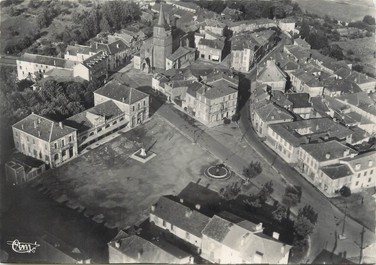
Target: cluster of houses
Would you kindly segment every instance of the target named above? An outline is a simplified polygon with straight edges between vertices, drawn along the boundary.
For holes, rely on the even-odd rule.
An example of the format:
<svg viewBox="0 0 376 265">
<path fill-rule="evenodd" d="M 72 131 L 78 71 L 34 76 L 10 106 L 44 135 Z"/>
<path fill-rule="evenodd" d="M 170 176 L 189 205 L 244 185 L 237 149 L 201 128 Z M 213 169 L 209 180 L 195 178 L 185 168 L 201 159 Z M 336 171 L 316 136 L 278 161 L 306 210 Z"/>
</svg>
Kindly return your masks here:
<svg viewBox="0 0 376 265">
<path fill-rule="evenodd" d="M 257 134 L 284 160 L 293 166 L 308 180 L 328 196 L 336 196 L 343 186 L 348 186 L 353 192 L 358 192 L 364 189 L 376 186 L 376 154 L 370 142 L 375 135 L 376 101 L 375 95 L 376 87 L 376 80 L 363 74 L 352 70 L 350 65 L 343 61 L 337 61 L 311 49 L 308 43 L 301 39 L 296 39 L 293 45 L 286 45 L 281 53 L 277 54 L 274 60 L 270 60 L 259 67 L 256 81 L 251 85 L 252 89 L 250 110 L 252 123 Z"/>
<path fill-rule="evenodd" d="M 266 234 L 262 223 L 256 224 L 226 211 L 210 216 L 206 215 L 199 204 L 192 206 L 183 199 L 170 196 L 162 196 L 151 208 L 149 217 L 144 225 L 132 233 L 128 231 L 121 230 L 116 237 L 108 243 L 110 263 L 161 263 L 192 264 L 197 262 L 199 257 L 200 263 L 231 263 L 248 264 L 259 263 L 284 264 L 288 263 L 291 246 L 281 241 L 279 233 L 275 232 L 270 235 Z"/>
<path fill-rule="evenodd" d="M 80 152 L 90 145 L 120 130 L 124 129 L 133 128 L 142 123 L 149 118 L 149 96 L 141 91 L 115 81 L 111 81 L 94 92 L 94 106 L 63 121 L 59 122 L 49 119 L 33 113 L 16 123 L 12 126 L 15 149 L 26 156 L 19 159 L 13 159 L 6 164 L 7 180 L 11 183 L 20 184 L 28 181 L 36 176 L 35 170 L 39 173 L 44 171 L 46 167 L 36 166 L 31 166 L 30 159 L 44 162 L 45 165 L 52 168 L 57 167 L 77 157 Z"/>
</svg>

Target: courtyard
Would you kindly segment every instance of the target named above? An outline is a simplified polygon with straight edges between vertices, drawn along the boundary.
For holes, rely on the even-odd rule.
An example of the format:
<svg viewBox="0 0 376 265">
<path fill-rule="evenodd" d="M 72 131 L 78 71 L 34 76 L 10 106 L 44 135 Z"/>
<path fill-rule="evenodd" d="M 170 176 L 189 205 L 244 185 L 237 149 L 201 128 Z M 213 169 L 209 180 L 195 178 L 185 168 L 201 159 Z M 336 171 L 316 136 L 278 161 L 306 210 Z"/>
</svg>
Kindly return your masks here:
<svg viewBox="0 0 376 265">
<path fill-rule="evenodd" d="M 211 154 L 203 150 L 197 145 L 193 144 L 156 114 L 151 121 L 119 136 L 111 141 L 96 148 L 59 168 L 51 170 L 37 180 L 41 189 L 46 188 L 56 201 L 66 200 L 67 207 L 81 209 L 85 215 L 91 217 L 96 216 L 106 222 L 109 226 L 121 228 L 138 223 L 148 216 L 150 207 L 160 196 L 170 194 L 177 195 L 189 182 L 197 182 L 217 191 L 230 183 L 239 180 L 234 174 L 229 180 L 209 180 L 202 174 L 205 168 L 218 162 Z M 143 164 L 129 157 L 133 153 L 139 150 L 143 145 L 147 152 L 153 151 L 157 156 Z"/>
</svg>

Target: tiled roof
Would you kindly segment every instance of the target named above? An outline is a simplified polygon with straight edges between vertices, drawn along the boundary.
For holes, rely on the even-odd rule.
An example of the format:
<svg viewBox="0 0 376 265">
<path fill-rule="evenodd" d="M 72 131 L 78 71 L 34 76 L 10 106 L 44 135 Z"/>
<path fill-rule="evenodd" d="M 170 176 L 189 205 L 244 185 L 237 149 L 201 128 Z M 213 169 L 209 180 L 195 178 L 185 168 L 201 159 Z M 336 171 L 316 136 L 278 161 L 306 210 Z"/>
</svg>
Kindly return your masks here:
<svg viewBox="0 0 376 265">
<path fill-rule="evenodd" d="M 67 135 L 77 130 L 68 126 L 62 125 L 62 129 L 58 123 L 46 118 L 36 114 L 30 114 L 30 115 L 18 122 L 13 125 L 13 127 L 29 134 L 44 141 L 51 142 Z"/>
<path fill-rule="evenodd" d="M 155 205 L 155 210 L 150 213 L 154 215 L 179 228 L 196 236 L 201 237 L 201 233 L 204 228 L 207 224 L 209 222 L 210 218 L 206 216 L 195 210 L 193 210 L 186 206 L 167 197 L 162 196 Z"/>
<path fill-rule="evenodd" d="M 326 114 L 330 111 L 329 109 L 323 100 L 323 98 L 319 96 L 315 97 L 311 97 L 311 101 L 313 109 L 317 111 L 321 116 L 325 116 L 329 114 Z"/>
<path fill-rule="evenodd" d="M 83 61 L 82 64 L 88 68 L 90 68 L 94 66 L 99 62 L 103 62 L 102 61 L 107 59 L 108 56 L 102 51 L 101 51 L 97 53 Z"/>
<path fill-rule="evenodd" d="M 173 246 L 169 247 L 174 251 L 168 251 L 157 246 L 158 242 L 151 242 L 137 235 L 133 235 L 128 237 L 127 237 L 116 240 L 109 243 L 113 248 L 117 249 L 126 256 L 130 258 L 135 260 L 140 263 L 163 263 L 167 264 L 172 263 L 179 263 L 180 260 L 191 255 Z M 120 244 L 119 248 L 116 247 L 116 242 Z"/>
<path fill-rule="evenodd" d="M 90 46 L 76 45 L 68 45 L 66 49 L 66 53 L 70 52 L 69 53 L 69 55 L 85 54 L 90 55 L 88 54 L 92 51 L 91 50 Z"/>
<path fill-rule="evenodd" d="M 222 244 L 238 253 L 240 257 L 242 257 L 246 260 L 248 260 L 257 253 L 260 253 L 263 257 L 262 263 L 277 263 L 287 254 L 291 247 L 280 242 L 271 237 L 265 235 L 261 232 L 255 233 L 255 231 L 249 228 L 254 226 L 250 222 L 245 220 L 240 223 L 236 224 L 216 215 L 210 220 L 210 221 L 203 231 L 202 234 Z"/>
<path fill-rule="evenodd" d="M 118 116 L 124 113 L 113 101 L 106 101 L 102 103 L 82 112 L 68 118 L 63 123 L 67 125 L 77 129 L 79 133 L 80 132 L 86 131 L 96 126 L 95 125 L 88 115 L 93 114 L 97 116 L 103 117 L 107 120 Z"/>
<path fill-rule="evenodd" d="M 209 85 L 211 86 L 205 85 L 201 86 L 201 88 L 196 92 L 198 93 L 205 97 L 209 99 L 214 99 L 226 96 L 234 93 L 237 92 L 237 87 L 234 86 L 226 82 L 226 83 L 222 81 L 216 81 L 218 82 L 213 82 Z"/>
<path fill-rule="evenodd" d="M 221 72 L 213 71 L 213 72 L 208 74 L 205 82 L 210 85 L 211 84 L 219 81 L 223 81 L 236 88 L 238 87 L 239 83 L 239 78 L 235 77 L 232 77 L 227 74 L 223 72 Z"/>
<path fill-rule="evenodd" d="M 195 49 L 193 48 L 180 46 L 174 53 L 167 57 L 168 60 L 174 61 L 181 58 L 182 57 L 190 53 L 194 53 L 195 51 Z"/>
<path fill-rule="evenodd" d="M 264 122 L 277 121 L 283 121 L 290 120 L 292 121 L 294 117 L 286 110 L 285 109 L 278 106 L 271 102 L 261 107 L 255 110 L 255 111 Z"/>
<path fill-rule="evenodd" d="M 75 64 L 73 61 L 71 61 L 55 57 L 41 55 L 35 54 L 25 53 L 17 60 L 22 61 L 31 62 L 33 63 L 47 65 L 63 68 L 65 68 L 72 69 Z"/>
<path fill-rule="evenodd" d="M 310 102 L 310 95 L 307 93 L 291 93 L 293 94 L 288 94 L 286 95 L 289 101 L 291 101 L 293 105 L 293 108 L 308 108 L 312 106 Z"/>
<path fill-rule="evenodd" d="M 357 84 L 348 80 L 342 79 L 329 78 L 323 81 L 323 82 L 325 89 L 326 89 L 333 92 L 340 92 L 345 94 L 349 94 L 361 92 L 362 90 Z"/>
<path fill-rule="evenodd" d="M 302 62 L 310 58 L 310 52 L 303 48 L 299 46 L 295 45 L 285 45 L 285 47 L 289 52 L 290 53 L 297 59 Z"/>
<path fill-rule="evenodd" d="M 126 103 L 127 104 L 132 104 L 140 100 L 147 98 L 148 96 L 147 94 L 129 86 L 124 84 L 121 84 L 115 81 L 111 81 L 104 86 L 93 92 L 111 99 Z"/>
<path fill-rule="evenodd" d="M 360 93 L 355 93 L 351 94 L 343 95 L 336 99 L 346 103 L 357 107 L 363 110 L 364 111 L 369 113 L 373 115 L 376 115 L 376 104 L 374 100 L 365 92 L 358 92 Z"/>
<path fill-rule="evenodd" d="M 307 152 L 309 154 L 316 160 L 320 162 L 322 162 L 335 159 L 341 159 L 349 156 L 350 155 L 356 155 L 357 153 L 355 150 L 335 140 L 332 141 L 319 143 L 305 144 L 300 147 Z M 350 154 L 345 154 L 345 152 L 347 152 Z"/>
<path fill-rule="evenodd" d="M 327 176 L 334 180 L 337 179 L 353 175 L 350 169 L 347 165 L 343 164 L 334 164 L 336 165 L 331 165 L 322 167 L 320 170 L 324 172 Z"/>
<path fill-rule="evenodd" d="M 190 85 L 188 86 L 187 93 L 193 96 L 194 97 L 196 97 L 196 94 L 199 89 L 200 89 L 203 84 L 195 81 L 196 82 L 194 82 Z"/>
<path fill-rule="evenodd" d="M 273 90 L 269 93 L 271 93 L 271 101 L 278 105 L 279 106 L 284 108 L 287 107 L 292 106 L 293 104 L 282 91 L 277 90 Z"/>
<path fill-rule="evenodd" d="M 297 45 L 302 46 L 309 46 L 311 45 L 304 40 L 305 39 L 298 38 L 296 39 L 294 39 L 294 43 L 295 41 Z"/>
<path fill-rule="evenodd" d="M 352 158 L 347 158 L 342 160 L 346 162 L 350 165 L 351 168 L 354 172 L 361 171 L 371 168 L 375 167 L 376 165 L 376 151 L 370 151 L 372 152 L 367 152 L 356 156 Z"/>
</svg>

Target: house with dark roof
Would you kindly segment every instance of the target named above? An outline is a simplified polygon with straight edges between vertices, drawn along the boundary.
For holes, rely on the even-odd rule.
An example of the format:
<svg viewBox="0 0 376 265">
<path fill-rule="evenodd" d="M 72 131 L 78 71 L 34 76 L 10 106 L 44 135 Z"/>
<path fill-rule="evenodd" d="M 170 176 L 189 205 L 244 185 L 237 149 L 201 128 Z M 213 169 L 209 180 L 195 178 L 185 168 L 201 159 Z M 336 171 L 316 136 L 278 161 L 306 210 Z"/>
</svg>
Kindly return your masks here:
<svg viewBox="0 0 376 265">
<path fill-rule="evenodd" d="M 352 143 L 352 136 L 355 132 L 342 125 L 335 122 L 330 118 L 316 118 L 312 119 L 300 120 L 295 121 L 269 125 L 267 137 L 265 143 L 269 146 L 283 159 L 288 163 L 298 163 L 298 156 L 300 148 L 303 144 L 322 142 L 326 142 L 332 140 L 337 140 L 346 143 Z"/>
<path fill-rule="evenodd" d="M 345 186 L 349 187 L 353 176 L 353 174 L 351 170 L 348 166 L 344 164 L 339 163 L 335 164 L 326 166 L 320 168 L 317 177 L 317 183 L 316 187 L 327 196 L 329 197 L 338 195 L 340 189 Z"/>
<path fill-rule="evenodd" d="M 323 78 L 319 75 L 321 75 L 321 72 L 315 72 L 315 70 L 299 69 L 289 72 L 291 83 L 294 89 L 294 91 L 301 93 L 307 93 L 312 97 L 320 96 L 323 95 L 324 87 L 322 80 Z"/>
<path fill-rule="evenodd" d="M 239 10 L 230 8 L 227 5 L 226 7 L 221 13 L 222 18 L 227 20 L 234 21 L 239 20 L 239 19 L 243 12 Z"/>
<path fill-rule="evenodd" d="M 221 62 L 222 60 L 223 52 L 225 44 L 225 42 L 224 38 L 214 39 L 207 39 L 203 38 L 199 40 L 197 50 L 198 48 L 199 58 L 205 59 L 216 62 Z"/>
<path fill-rule="evenodd" d="M 13 132 L 13 136 L 15 147 L 18 151 L 26 155 L 42 161 L 51 167 L 56 167 L 75 158 L 78 154 L 77 137 L 77 130 L 60 122 L 56 122 L 36 114 L 31 114 L 12 126 Z"/>
<path fill-rule="evenodd" d="M 302 48 L 307 49 L 305 50 L 309 50 L 311 49 L 311 45 L 306 41 L 304 39 L 298 38 L 296 39 L 294 39 L 294 45 L 299 46 Z"/>
<path fill-rule="evenodd" d="M 151 206 L 150 218 L 150 222 L 163 229 L 168 231 L 175 236 L 194 246 L 198 249 L 201 249 L 202 243 L 202 231 L 211 219 L 209 217 L 199 212 L 200 205 L 196 205 L 195 210 L 189 207 L 166 196 L 162 196 L 155 204 Z"/>
<path fill-rule="evenodd" d="M 83 62 L 79 63 L 73 67 L 73 77 L 79 77 L 85 80 L 89 81 L 102 78 L 107 76 L 108 72 L 108 58 L 107 54 L 102 51 L 99 52 L 84 60 Z"/>
<path fill-rule="evenodd" d="M 91 52 L 94 54 L 102 52 L 103 53 L 107 56 L 107 67 L 109 71 L 113 71 L 122 65 L 129 59 L 130 53 L 129 47 L 125 42 L 120 39 L 119 39 L 107 44 L 103 43 L 97 43 L 99 42 L 94 43 L 90 46 L 91 48 Z"/>
<path fill-rule="evenodd" d="M 362 92 L 362 90 L 356 83 L 349 80 L 336 78 L 328 78 L 323 80 L 323 83 L 322 81 L 324 87 L 323 91 L 323 95 L 326 95 L 332 97 L 340 96 L 346 94 L 351 94 L 355 93 Z"/>
<path fill-rule="evenodd" d="M 292 102 L 292 109 L 291 107 L 292 112 L 300 116 L 301 118 L 306 119 L 320 117 L 320 115 L 317 115 L 317 113 L 313 111 L 312 104 L 311 105 L 310 95 L 307 93 L 293 93 L 289 94 L 286 94 L 287 99 L 291 102 Z"/>
<path fill-rule="evenodd" d="M 78 147 L 80 151 L 89 145 L 121 129 L 125 128 L 129 122 L 126 118 L 124 112 L 112 101 L 104 101 L 104 102 L 82 112 L 70 117 L 66 119 L 63 123 L 73 128 L 77 129 L 78 137 Z"/>
<path fill-rule="evenodd" d="M 201 122 L 207 125 L 216 125 L 222 122 L 223 118 L 230 118 L 234 115 L 236 111 L 238 92 L 238 83 L 230 78 L 225 78 L 220 74 L 215 78 L 206 80 L 206 83 L 199 83 L 200 85 L 189 87 L 186 94 L 186 97 L 182 104 L 184 110 Z"/>
<path fill-rule="evenodd" d="M 235 223 L 219 216 L 214 215 L 202 231 L 202 245 L 201 256 L 205 259 L 211 262 L 221 264 L 246 264 L 259 264 L 263 263 L 274 264 L 287 264 L 288 262 L 291 246 L 283 243 L 276 238 L 262 234 L 263 228 L 262 223 L 256 224 L 246 220 L 242 220 Z"/>
<path fill-rule="evenodd" d="M 253 127 L 260 137 L 265 137 L 267 134 L 269 124 L 274 124 L 286 122 L 290 122 L 294 120 L 294 116 L 285 109 L 279 106 L 272 102 L 265 102 L 260 107 L 255 109 L 251 112 L 251 116 Z"/>
<path fill-rule="evenodd" d="M 121 84 L 116 81 L 111 81 L 95 91 L 94 92 L 94 105 L 96 106 L 104 102 L 109 101 L 113 101 L 118 108 L 123 112 L 125 116 L 125 120 L 129 122 L 128 126 L 132 128 L 142 123 L 149 118 L 149 95 L 125 84 Z"/>
<path fill-rule="evenodd" d="M 196 50 L 195 48 L 180 46 L 179 48 L 166 58 L 166 65 L 165 69 L 168 70 L 173 68 L 176 69 L 184 68 L 188 66 L 195 61 L 196 54 Z"/>
<path fill-rule="evenodd" d="M 112 240 L 108 243 L 109 255 L 109 263 L 142 263 L 147 264 L 151 263 L 178 264 L 193 264 L 193 257 L 188 253 L 169 243 L 162 238 L 155 240 L 148 240 L 138 235 L 121 235 L 120 231 L 119 234 Z"/>
<path fill-rule="evenodd" d="M 91 51 L 91 50 L 90 46 L 79 45 L 77 44 L 75 45 L 68 45 L 65 52 L 64 57 L 64 59 L 71 61 L 78 62 L 82 62 L 93 55 Z"/>
<path fill-rule="evenodd" d="M 317 143 L 303 144 L 302 146 L 301 144 L 298 159 L 298 163 L 297 167 L 302 174 L 316 185 L 319 184 L 319 169 L 326 166 L 334 165 L 340 163 L 341 159 L 354 157 L 358 153 L 355 150 L 335 140 L 330 141 Z"/>
</svg>

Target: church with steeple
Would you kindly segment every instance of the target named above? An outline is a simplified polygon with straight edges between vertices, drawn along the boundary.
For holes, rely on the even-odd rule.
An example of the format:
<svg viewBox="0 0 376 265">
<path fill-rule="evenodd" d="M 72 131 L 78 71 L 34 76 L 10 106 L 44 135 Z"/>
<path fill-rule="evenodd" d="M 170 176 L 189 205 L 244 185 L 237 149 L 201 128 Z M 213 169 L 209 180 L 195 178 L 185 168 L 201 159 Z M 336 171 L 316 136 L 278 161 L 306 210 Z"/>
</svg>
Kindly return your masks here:
<svg viewBox="0 0 376 265">
<path fill-rule="evenodd" d="M 187 34 L 175 27 L 175 20 L 171 21 L 170 17 L 166 17 L 164 13 L 162 4 L 161 3 L 159 14 L 158 21 L 153 28 L 153 35 L 150 39 L 145 40 L 140 51 L 140 54 L 134 56 L 134 67 L 145 72 L 159 72 L 173 68 L 182 68 L 195 60 L 196 55 L 196 51 L 194 48 L 188 47 L 188 39 Z"/>
</svg>

